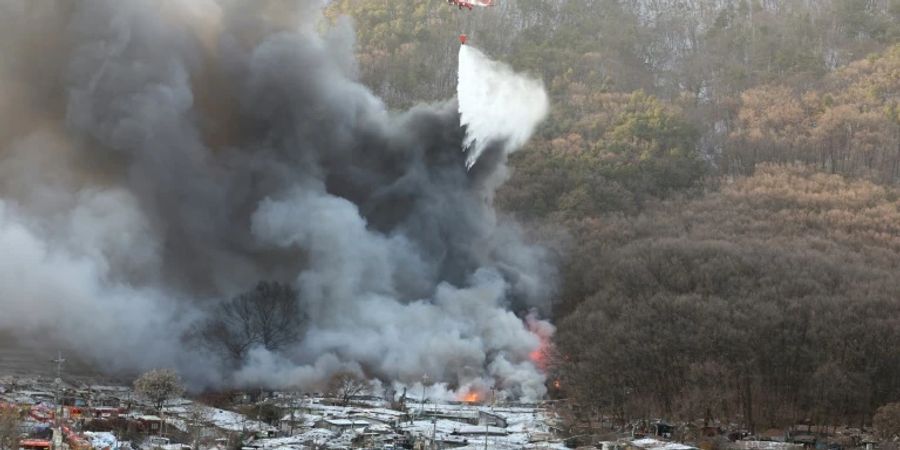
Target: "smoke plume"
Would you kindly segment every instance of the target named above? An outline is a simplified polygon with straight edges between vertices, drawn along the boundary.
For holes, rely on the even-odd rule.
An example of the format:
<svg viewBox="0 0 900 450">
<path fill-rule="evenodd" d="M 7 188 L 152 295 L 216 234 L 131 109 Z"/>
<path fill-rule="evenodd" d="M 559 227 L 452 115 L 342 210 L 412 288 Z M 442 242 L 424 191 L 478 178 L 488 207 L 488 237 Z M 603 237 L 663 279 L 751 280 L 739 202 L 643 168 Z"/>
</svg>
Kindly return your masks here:
<svg viewBox="0 0 900 450">
<path fill-rule="evenodd" d="M 542 309 L 553 288 L 553 269 L 543 249 L 526 242 L 516 225 L 495 213 L 489 200 L 505 175 L 505 155 L 522 145 L 547 108 L 540 84 L 519 84 L 510 71 L 486 80 L 502 97 L 471 107 L 478 78 L 498 67 L 471 48 L 461 52 L 460 99 L 394 113 L 355 79 L 352 27 L 343 20 L 321 32 L 320 1 L 138 0 L 31 1 L 0 1 L 0 229 L 0 332 L 34 345 L 60 346 L 91 361 L 102 371 L 130 373 L 156 367 L 176 367 L 193 387 L 260 385 L 275 387 L 317 386 L 333 372 L 350 370 L 386 383 L 414 383 L 425 375 L 450 390 L 498 388 L 517 398 L 537 398 L 544 394 L 543 376 L 529 356 L 543 340 L 528 328 L 522 313 Z M 262 279 L 293 284 L 308 322 L 301 340 L 278 352 L 254 347 L 236 368 L 186 339 L 199 321 Z M 541 101 L 522 117 L 497 114 L 524 89 L 535 91 Z M 475 140 L 467 158 L 459 149 Z M 519 111 L 532 104 L 510 103 Z"/>
</svg>

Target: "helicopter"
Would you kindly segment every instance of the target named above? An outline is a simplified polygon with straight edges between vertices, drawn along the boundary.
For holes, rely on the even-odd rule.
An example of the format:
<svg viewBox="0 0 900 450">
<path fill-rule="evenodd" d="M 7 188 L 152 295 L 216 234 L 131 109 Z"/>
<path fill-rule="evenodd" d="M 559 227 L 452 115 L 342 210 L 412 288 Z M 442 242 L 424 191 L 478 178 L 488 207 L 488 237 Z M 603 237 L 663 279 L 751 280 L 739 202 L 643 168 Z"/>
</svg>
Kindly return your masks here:
<svg viewBox="0 0 900 450">
<path fill-rule="evenodd" d="M 452 6 L 457 6 L 461 11 L 464 7 L 469 10 L 473 10 L 476 6 L 479 7 L 489 7 L 494 6 L 493 0 L 447 0 L 447 3 Z M 461 45 L 466 45 L 468 41 L 468 36 L 465 34 L 461 34 L 459 38 Z"/>
<path fill-rule="evenodd" d="M 469 10 L 473 10 L 475 6 L 480 7 L 488 7 L 493 6 L 493 0 L 447 0 L 447 3 L 452 6 L 457 6 L 461 11 L 464 7 Z"/>
</svg>

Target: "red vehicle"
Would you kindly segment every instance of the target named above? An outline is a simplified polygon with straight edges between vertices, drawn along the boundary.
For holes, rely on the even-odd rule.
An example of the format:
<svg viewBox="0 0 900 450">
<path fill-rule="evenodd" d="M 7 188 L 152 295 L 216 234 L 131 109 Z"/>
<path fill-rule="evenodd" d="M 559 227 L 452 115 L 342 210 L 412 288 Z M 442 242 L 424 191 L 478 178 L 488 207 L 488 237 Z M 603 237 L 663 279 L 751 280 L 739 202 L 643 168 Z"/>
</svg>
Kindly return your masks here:
<svg viewBox="0 0 900 450">
<path fill-rule="evenodd" d="M 26 450 L 50 450 L 51 444 L 50 440 L 32 439 L 26 439 L 19 442 L 19 448 Z"/>
<path fill-rule="evenodd" d="M 472 10 L 476 7 L 486 7 L 493 6 L 493 0 L 447 0 L 448 4 L 452 6 L 457 6 L 460 10 L 464 8 Z"/>
</svg>

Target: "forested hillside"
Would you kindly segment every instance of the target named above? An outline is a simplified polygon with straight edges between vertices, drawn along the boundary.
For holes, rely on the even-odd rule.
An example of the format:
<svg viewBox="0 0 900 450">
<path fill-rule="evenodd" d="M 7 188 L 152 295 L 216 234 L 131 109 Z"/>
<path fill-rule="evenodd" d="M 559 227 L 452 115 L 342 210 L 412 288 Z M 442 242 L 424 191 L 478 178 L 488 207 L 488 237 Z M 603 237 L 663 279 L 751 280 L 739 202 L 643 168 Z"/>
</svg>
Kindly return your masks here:
<svg viewBox="0 0 900 450">
<path fill-rule="evenodd" d="M 879 406 L 900 400 L 900 201 L 900 0 L 500 0 L 497 6 L 472 15 L 446 6 L 444 1 L 334 0 L 328 11 L 332 20 L 347 14 L 356 23 L 360 78 L 396 108 L 453 97 L 456 81 L 456 35 L 464 31 L 485 52 L 544 79 L 552 100 L 551 115 L 527 149 L 512 156 L 513 175 L 496 200 L 503 209 L 539 229 L 565 230 L 568 237 L 553 318 L 558 326 L 553 371 L 561 383 L 555 394 L 573 400 L 581 423 L 602 414 L 620 417 L 716 418 L 741 422 L 751 429 L 808 420 L 823 424 L 866 424 Z"/>
<path fill-rule="evenodd" d="M 557 338 L 561 383 L 595 406 L 605 406 L 624 417 L 646 417 L 649 411 L 680 417 L 745 418 L 751 428 L 756 424 L 770 427 L 811 418 L 816 423 L 865 423 L 873 409 L 900 393 L 900 302 L 896 296 L 900 289 L 900 203 L 895 190 L 864 181 L 851 181 L 798 166 L 768 166 L 759 167 L 754 175 L 694 199 L 663 202 L 633 216 L 618 216 L 579 225 L 579 244 L 570 261 Z"/>
</svg>

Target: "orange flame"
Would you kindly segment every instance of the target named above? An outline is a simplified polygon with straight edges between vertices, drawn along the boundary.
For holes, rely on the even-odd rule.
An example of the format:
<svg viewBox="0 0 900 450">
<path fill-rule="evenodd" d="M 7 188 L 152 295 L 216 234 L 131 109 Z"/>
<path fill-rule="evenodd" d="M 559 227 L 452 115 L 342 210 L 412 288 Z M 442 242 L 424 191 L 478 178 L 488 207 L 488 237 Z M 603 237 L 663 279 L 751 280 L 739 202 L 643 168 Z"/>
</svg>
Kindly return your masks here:
<svg viewBox="0 0 900 450">
<path fill-rule="evenodd" d="M 547 357 L 547 353 L 549 346 L 548 338 L 543 336 L 539 336 L 540 340 L 540 345 L 536 349 L 529 353 L 529 359 L 534 363 L 536 367 L 543 370 L 547 368 L 548 364 Z"/>
<path fill-rule="evenodd" d="M 538 346 L 531 351 L 528 356 L 531 362 L 542 372 L 546 372 L 550 365 L 550 357 L 552 349 L 551 336 L 552 338 L 555 328 L 550 323 L 539 319 L 533 311 L 525 319 L 528 328 L 532 335 L 538 338 Z"/>
<path fill-rule="evenodd" d="M 462 397 L 462 401 L 468 403 L 477 403 L 481 401 L 481 395 L 476 391 L 470 391 Z"/>
</svg>

